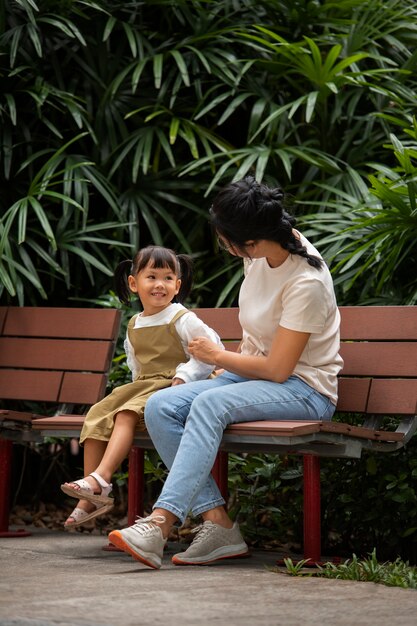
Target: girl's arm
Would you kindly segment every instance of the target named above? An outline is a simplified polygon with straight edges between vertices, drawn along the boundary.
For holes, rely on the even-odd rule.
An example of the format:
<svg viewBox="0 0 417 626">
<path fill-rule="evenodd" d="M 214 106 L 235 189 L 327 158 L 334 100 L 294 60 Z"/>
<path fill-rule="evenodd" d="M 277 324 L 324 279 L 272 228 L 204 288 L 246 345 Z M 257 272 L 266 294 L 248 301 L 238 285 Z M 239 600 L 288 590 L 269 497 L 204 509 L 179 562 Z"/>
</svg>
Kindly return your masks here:
<svg viewBox="0 0 417 626">
<path fill-rule="evenodd" d="M 295 331 L 279 326 L 273 341 L 270 352 L 267 356 L 259 356 L 247 355 L 219 349 L 217 345 L 204 337 L 199 337 L 191 341 L 189 345 L 189 351 L 195 358 L 207 363 L 214 363 L 216 367 L 224 369 L 248 378 L 269 380 L 275 382 L 284 382 L 292 374 L 309 339 L 311 333 Z"/>
<path fill-rule="evenodd" d="M 214 363 L 209 361 L 203 362 L 190 353 L 188 346 L 191 341 L 198 337 L 206 339 L 220 350 L 224 352 L 224 347 L 216 332 L 199 319 L 194 313 L 189 312 L 177 320 L 176 325 L 176 329 L 179 335 L 186 354 L 189 359 L 186 363 L 182 363 L 177 367 L 175 377 L 187 382 L 206 379 L 214 371 Z"/>
</svg>

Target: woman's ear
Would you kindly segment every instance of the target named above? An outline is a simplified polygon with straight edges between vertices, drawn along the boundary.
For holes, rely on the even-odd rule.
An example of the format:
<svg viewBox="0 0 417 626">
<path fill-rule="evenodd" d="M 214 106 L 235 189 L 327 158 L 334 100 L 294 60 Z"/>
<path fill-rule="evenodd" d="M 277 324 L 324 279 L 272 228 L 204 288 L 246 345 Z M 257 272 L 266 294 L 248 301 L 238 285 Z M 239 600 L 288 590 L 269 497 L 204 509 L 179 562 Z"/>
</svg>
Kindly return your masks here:
<svg viewBox="0 0 417 626">
<path fill-rule="evenodd" d="M 132 293 L 137 293 L 137 286 L 135 277 L 131 275 L 129 275 L 128 278 L 128 284 L 130 291 L 134 292 Z"/>
</svg>

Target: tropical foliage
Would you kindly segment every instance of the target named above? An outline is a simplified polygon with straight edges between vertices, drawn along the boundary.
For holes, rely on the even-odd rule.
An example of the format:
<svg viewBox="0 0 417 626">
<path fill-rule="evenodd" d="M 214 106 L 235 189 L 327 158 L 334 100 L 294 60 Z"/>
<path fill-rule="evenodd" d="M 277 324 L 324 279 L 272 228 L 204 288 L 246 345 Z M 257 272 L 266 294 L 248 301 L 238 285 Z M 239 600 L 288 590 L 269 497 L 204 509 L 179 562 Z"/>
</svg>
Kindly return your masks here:
<svg viewBox="0 0 417 626">
<path fill-rule="evenodd" d="M 111 2 L 107 0 L 5 0 L 0 8 L 0 275 L 2 298 L 7 302 L 38 303 L 48 298 L 52 305 L 75 298 L 94 298 L 108 291 L 116 262 L 152 240 L 195 255 L 198 281 L 193 300 L 198 304 L 217 305 L 233 303 L 240 278 L 238 265 L 217 252 L 207 221 L 209 198 L 219 184 L 253 171 L 259 179 L 284 186 L 296 202 L 298 216 L 308 215 L 305 228 L 318 241 L 334 269 L 340 301 L 416 302 L 416 284 L 408 269 L 416 261 L 415 140 L 417 8 L 407 0 L 298 0 L 260 0 Z"/>
</svg>

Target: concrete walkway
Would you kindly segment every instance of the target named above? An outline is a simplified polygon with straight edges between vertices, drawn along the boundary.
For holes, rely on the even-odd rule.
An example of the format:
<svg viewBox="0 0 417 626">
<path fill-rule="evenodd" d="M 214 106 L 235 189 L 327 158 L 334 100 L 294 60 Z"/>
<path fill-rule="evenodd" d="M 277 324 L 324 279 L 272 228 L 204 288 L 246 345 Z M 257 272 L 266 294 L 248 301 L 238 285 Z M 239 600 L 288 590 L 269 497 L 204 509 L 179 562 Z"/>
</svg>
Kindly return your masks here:
<svg viewBox="0 0 417 626">
<path fill-rule="evenodd" d="M 255 552 L 251 557 L 204 567 L 177 567 L 170 564 L 170 557 L 180 547 L 170 543 L 161 571 L 148 569 L 123 553 L 102 551 L 107 542 L 105 537 L 84 534 L 34 530 L 32 537 L 0 538 L 0 626 L 151 626 L 162 624 L 169 626 L 196 626 L 217 625 L 224 626 L 321 625 L 412 626 L 417 625 L 417 591 L 394 588 L 374 584 L 311 578 L 296 578 L 267 569 L 274 566 L 277 555 L 269 552 Z"/>
</svg>

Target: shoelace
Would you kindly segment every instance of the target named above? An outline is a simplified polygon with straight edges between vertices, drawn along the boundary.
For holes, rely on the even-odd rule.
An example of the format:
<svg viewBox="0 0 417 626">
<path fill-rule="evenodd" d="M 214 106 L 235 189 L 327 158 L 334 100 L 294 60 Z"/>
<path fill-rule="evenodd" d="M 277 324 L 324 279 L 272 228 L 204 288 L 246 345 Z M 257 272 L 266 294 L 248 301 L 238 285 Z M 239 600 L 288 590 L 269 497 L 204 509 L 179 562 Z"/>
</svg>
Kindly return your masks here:
<svg viewBox="0 0 417 626">
<path fill-rule="evenodd" d="M 193 544 L 195 545 L 200 542 L 209 534 L 210 534 L 214 527 L 214 526 L 207 524 L 202 524 L 191 530 L 191 533 L 196 534 L 195 539 L 194 537 Z"/>
<path fill-rule="evenodd" d="M 140 517 L 136 517 L 135 524 L 131 527 L 139 534 L 143 536 L 153 533 L 155 529 L 157 524 L 161 524 L 165 522 L 166 518 L 160 514 L 155 516 L 149 516 L 144 518 Z"/>
</svg>

